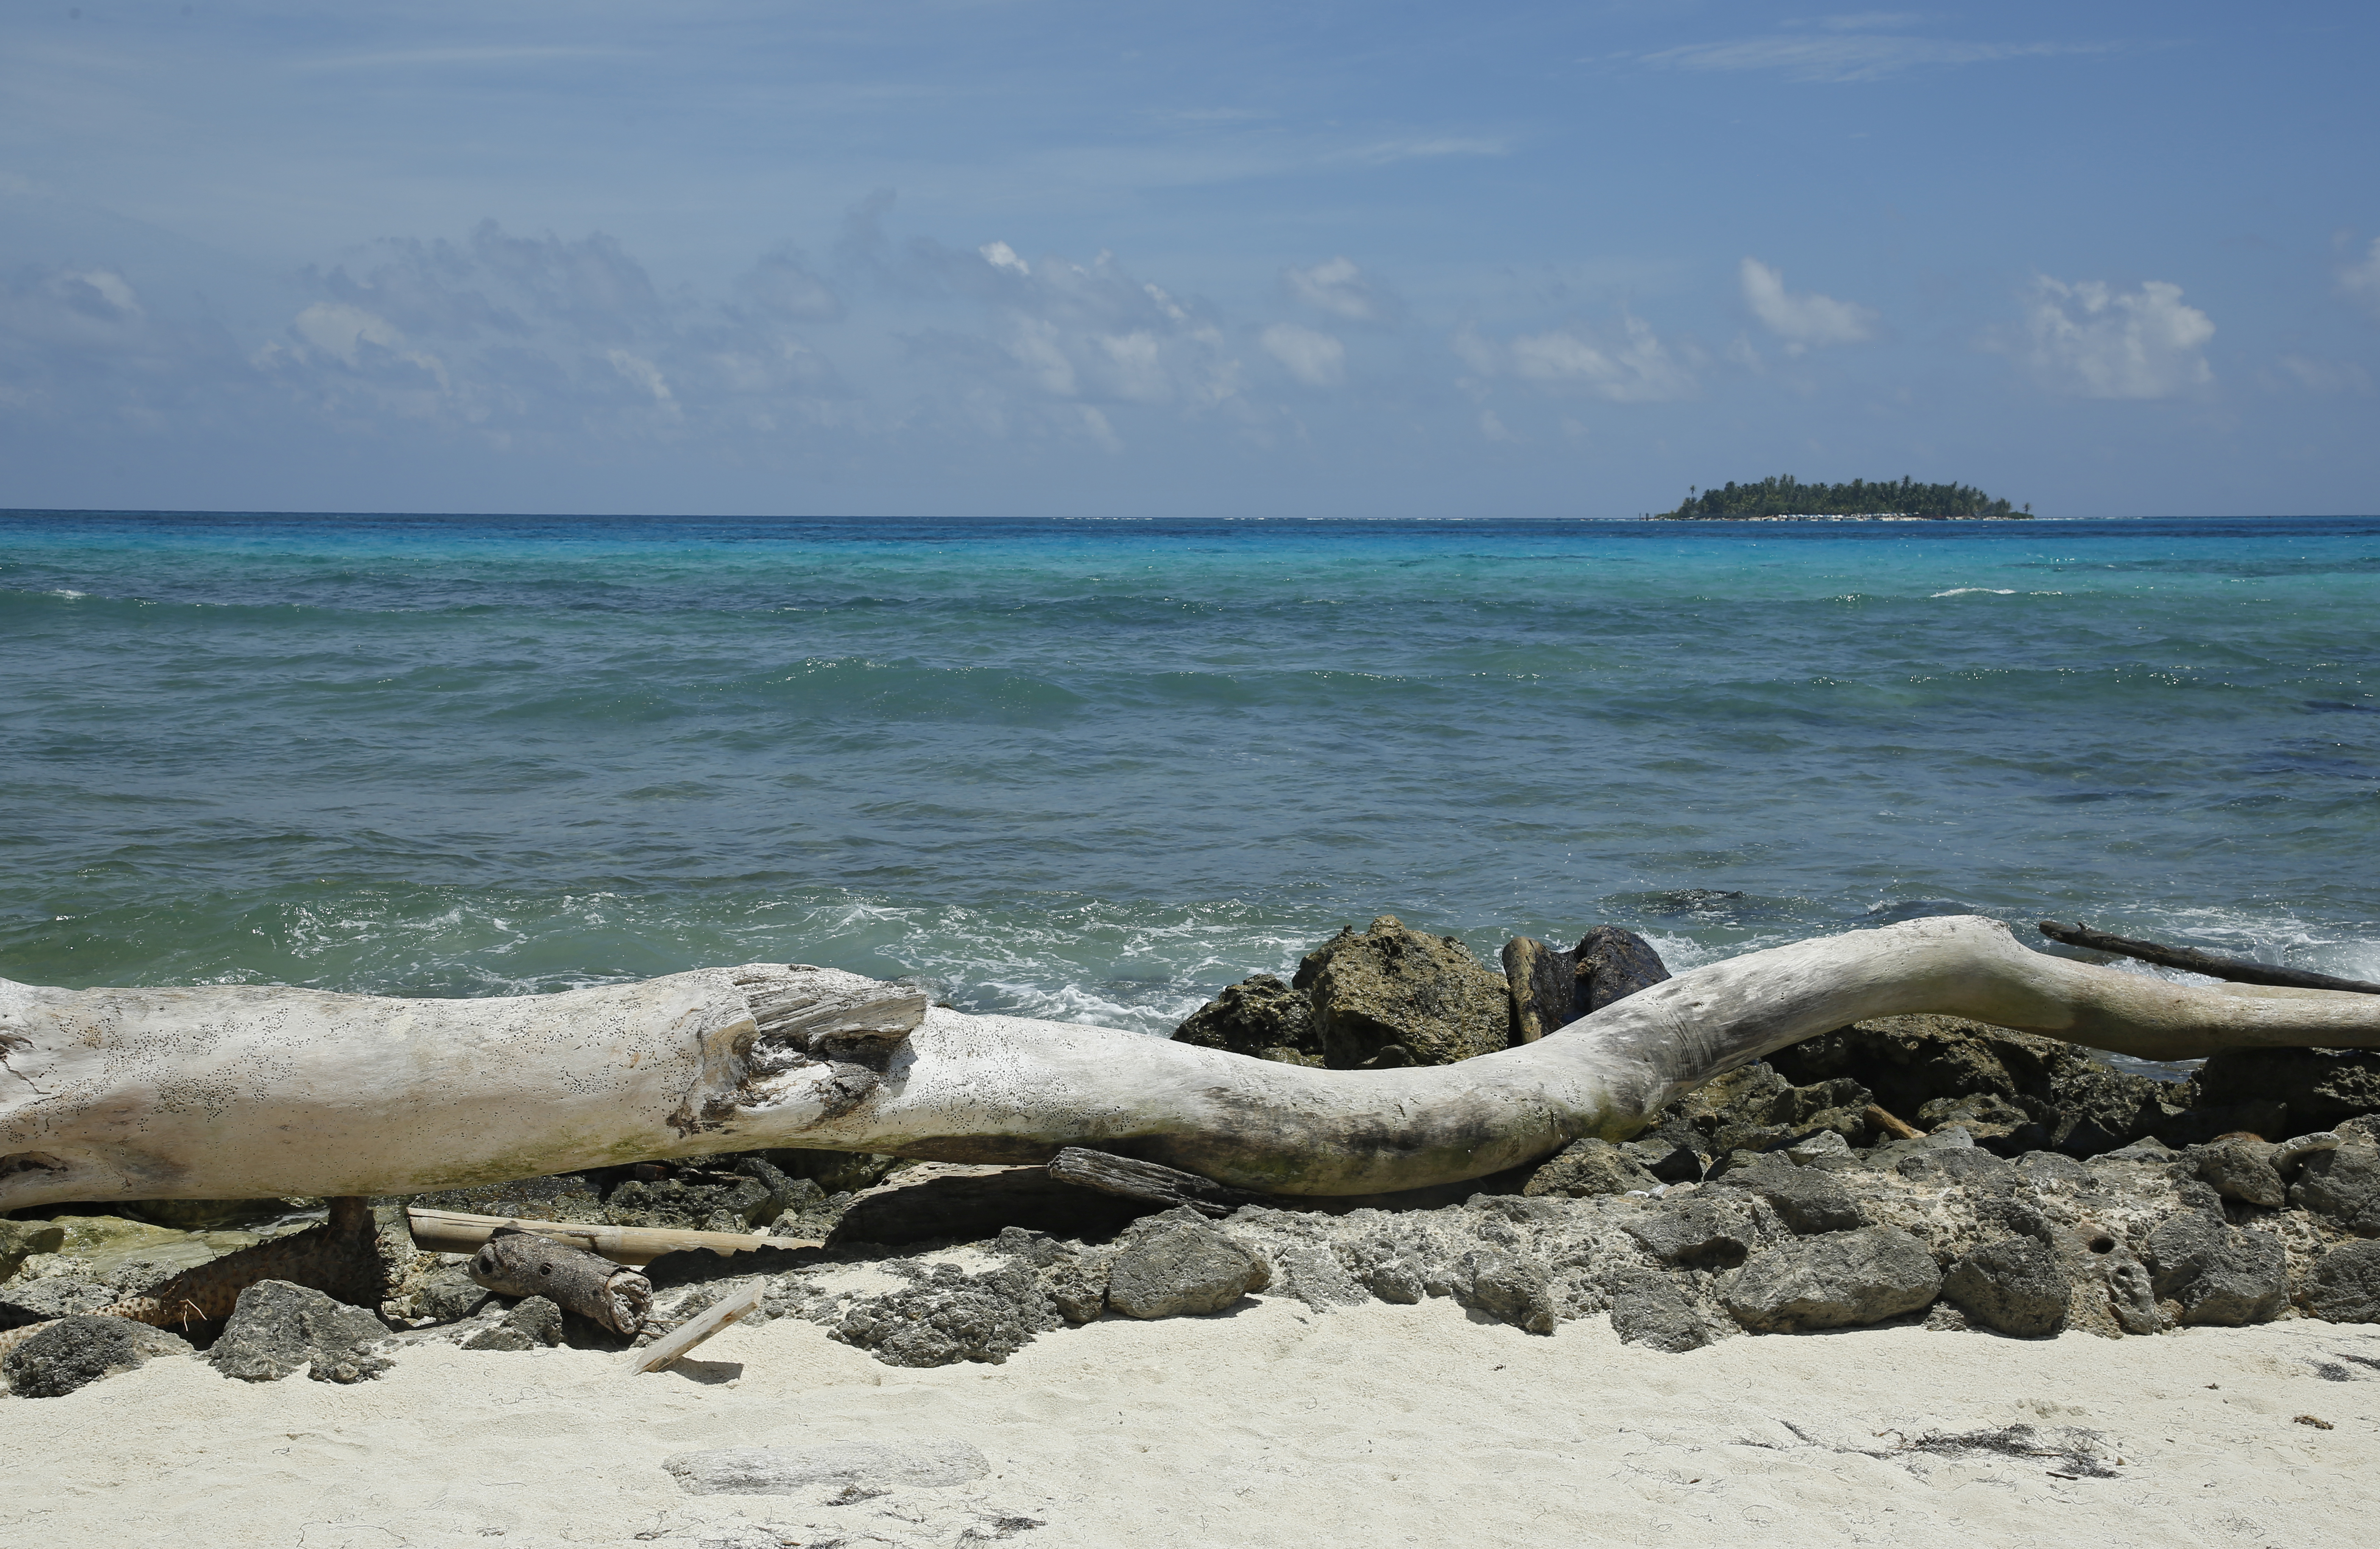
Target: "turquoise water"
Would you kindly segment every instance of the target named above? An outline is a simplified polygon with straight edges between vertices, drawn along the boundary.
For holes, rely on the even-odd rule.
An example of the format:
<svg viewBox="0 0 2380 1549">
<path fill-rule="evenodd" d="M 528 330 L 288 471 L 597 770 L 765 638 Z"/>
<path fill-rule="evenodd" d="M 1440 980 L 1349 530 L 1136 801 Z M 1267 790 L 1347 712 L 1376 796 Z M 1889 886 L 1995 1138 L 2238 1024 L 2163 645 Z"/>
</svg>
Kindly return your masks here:
<svg viewBox="0 0 2380 1549">
<path fill-rule="evenodd" d="M 0 975 L 45 983 L 284 982 L 401 993 L 511 994 L 764 958 L 927 976 L 956 1002 L 1160 1031 L 1218 987 L 1383 911 L 1494 950 L 1512 932 L 1563 938 L 1607 920 L 1645 930 L 1676 962 L 1955 907 L 2023 922 L 2048 915 L 2380 977 L 2380 518 L 1719 526 L 1589 523 L 708 521 L 0 514 Z"/>
</svg>

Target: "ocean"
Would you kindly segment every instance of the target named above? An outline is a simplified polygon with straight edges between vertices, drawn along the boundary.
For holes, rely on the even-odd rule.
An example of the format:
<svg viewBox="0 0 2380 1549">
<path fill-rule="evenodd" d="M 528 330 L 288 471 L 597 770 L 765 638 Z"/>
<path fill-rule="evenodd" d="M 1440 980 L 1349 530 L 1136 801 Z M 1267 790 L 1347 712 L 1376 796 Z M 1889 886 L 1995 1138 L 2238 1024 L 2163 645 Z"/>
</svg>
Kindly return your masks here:
<svg viewBox="0 0 2380 1549">
<path fill-rule="evenodd" d="M 1382 914 L 1468 941 L 1488 962 L 1512 933 L 1566 941 L 1603 922 L 1644 931 L 1676 968 L 1791 939 L 1949 911 L 2059 920 L 2380 978 L 2380 518 L 1753 525 L 1576 522 L 733 520 L 0 513 L 0 976 L 67 986 L 275 982 L 413 996 L 528 993 L 764 959 L 921 978 L 955 1004 L 1163 1033 L 1219 988 Z"/>
</svg>

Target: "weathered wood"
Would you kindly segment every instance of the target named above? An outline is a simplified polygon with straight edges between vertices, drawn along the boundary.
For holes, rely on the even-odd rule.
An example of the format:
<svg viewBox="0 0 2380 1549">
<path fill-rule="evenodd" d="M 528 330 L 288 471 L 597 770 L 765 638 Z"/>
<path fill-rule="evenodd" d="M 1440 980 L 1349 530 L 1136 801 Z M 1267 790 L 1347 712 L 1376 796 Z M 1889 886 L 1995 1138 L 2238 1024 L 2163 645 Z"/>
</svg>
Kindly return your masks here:
<svg viewBox="0 0 2380 1549">
<path fill-rule="evenodd" d="M 626 1370 L 632 1375 L 662 1369 L 759 1307 L 766 1289 L 766 1281 L 757 1281 L 733 1293 L 646 1347 L 631 1352 Z"/>
<path fill-rule="evenodd" d="M 516 1297 L 543 1296 L 569 1313 L 575 1313 L 623 1335 L 632 1336 L 640 1328 L 650 1306 L 652 1286 L 645 1277 L 595 1253 L 540 1234 L 503 1226 L 474 1254 L 467 1269 L 472 1281 L 499 1294 Z"/>
<path fill-rule="evenodd" d="M 895 1023 L 914 1010 L 915 991 L 830 970 L 759 964 L 546 996 L 470 1000 L 396 999 L 265 986 L 67 990 L 0 982 L 0 1211 L 67 1200 L 410 1193 L 637 1160 L 782 1147 L 887 1153 L 928 1159 L 1045 1164 L 1067 1145 L 1122 1151 L 1239 1189 L 1295 1195 L 1359 1195 L 1457 1183 L 1530 1162 L 1581 1136 L 1626 1139 L 1682 1092 L 1776 1049 L 1864 1019 L 1908 1012 L 1945 1013 L 2161 1061 L 2255 1047 L 2380 1047 L 2380 996 L 2241 984 L 2186 985 L 2028 950 L 1998 921 L 1949 915 L 1749 952 L 1645 987 L 1534 1042 L 1446 1066 L 1376 1071 L 1313 1070 L 1111 1030 L 928 1007 L 907 1037 L 762 1031 L 754 1000 L 910 1004 L 856 1021 Z"/>
<path fill-rule="evenodd" d="M 2380 995 L 2380 984 L 2281 967 L 2191 948 L 2172 947 L 2094 930 L 2078 923 L 2070 926 L 2044 919 L 2036 926 L 2046 938 L 2068 945 L 2119 955 L 2232 982 L 2277 986 Z"/>
<path fill-rule="evenodd" d="M 521 1219 L 408 1206 L 407 1223 L 416 1244 L 425 1251 L 472 1253 L 500 1228 L 510 1228 L 528 1231 L 600 1254 L 618 1264 L 639 1267 L 669 1253 L 702 1249 L 722 1255 L 765 1248 L 784 1249 L 817 1246 L 817 1240 L 773 1238 L 761 1235 Z"/>
<path fill-rule="evenodd" d="M 1871 1104 L 1864 1109 L 1864 1116 L 1871 1127 L 1901 1140 L 1919 1138 L 1925 1133 L 1879 1106 Z"/>
<path fill-rule="evenodd" d="M 1079 1146 L 1062 1149 L 1048 1166 L 1049 1176 L 1061 1181 L 1114 1195 L 1170 1205 L 1186 1205 L 1208 1216 L 1222 1216 L 1245 1204 L 1274 1204 L 1275 1197 L 1231 1188 L 1196 1174 L 1148 1162 Z"/>
</svg>

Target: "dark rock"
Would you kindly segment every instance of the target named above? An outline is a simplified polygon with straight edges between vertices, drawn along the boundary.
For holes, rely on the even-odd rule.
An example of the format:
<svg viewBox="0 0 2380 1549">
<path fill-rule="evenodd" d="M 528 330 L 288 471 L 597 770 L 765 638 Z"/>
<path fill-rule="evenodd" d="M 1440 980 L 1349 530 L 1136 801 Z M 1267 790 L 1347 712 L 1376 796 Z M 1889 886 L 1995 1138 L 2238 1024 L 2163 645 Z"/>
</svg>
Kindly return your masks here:
<svg viewBox="0 0 2380 1549">
<path fill-rule="evenodd" d="M 1269 974 L 1258 974 L 1227 988 L 1181 1023 L 1172 1035 L 1176 1041 L 1281 1062 L 1314 1066 L 1323 1065 L 1322 1043 L 1313 1007 L 1307 996 Z"/>
<path fill-rule="evenodd" d="M 56 1253 L 64 1244 L 67 1233 L 64 1227 L 53 1221 L 0 1219 L 0 1281 L 4 1281 L 16 1273 L 26 1258 L 33 1254 Z"/>
<path fill-rule="evenodd" d="M 56 1318 L 95 1313 L 119 1300 L 119 1291 L 67 1277 L 55 1276 L 0 1288 L 0 1328 L 11 1328 Z"/>
<path fill-rule="evenodd" d="M 2070 1308 L 2072 1288 L 2054 1249 L 2032 1237 L 2017 1236 L 1985 1245 L 1955 1262 L 1943 1277 L 1941 1294 L 1972 1320 L 2001 1333 L 2022 1337 L 2037 1337 L 2055 1333 L 2063 1324 Z"/>
<path fill-rule="evenodd" d="M 1163 1206 L 1062 1182 L 1050 1176 L 1046 1167 L 925 1163 L 902 1169 L 851 1200 L 828 1240 L 832 1245 L 863 1242 L 895 1244 L 940 1239 L 974 1240 L 994 1237 L 1010 1226 L 1078 1239 L 1104 1238 Z"/>
<path fill-rule="evenodd" d="M 1940 1290 L 1942 1276 L 1932 1256 L 1916 1239 L 1895 1228 L 1872 1227 L 1856 1230 L 1800 1239 L 1754 1255 L 1723 1289 L 1722 1301 L 1743 1326 L 1760 1331 L 1795 1331 L 1870 1324 L 1925 1307 Z"/>
<path fill-rule="evenodd" d="M 1572 1143 L 1532 1174 L 1522 1192 L 1528 1196 L 1585 1197 L 1651 1191 L 1660 1186 L 1658 1180 L 1624 1149 L 1599 1139 L 1588 1138 Z"/>
<path fill-rule="evenodd" d="M 2270 1142 L 2301 1133 L 2332 1129 L 2360 1115 L 2380 1113 L 2380 1051 L 2330 1050 L 2292 1048 L 2231 1051 L 2211 1056 L 2192 1081 L 2193 1091 L 2212 1103 L 2234 1106 L 2261 1103 L 2277 1106 L 2285 1111 L 2278 1123 L 2270 1129 L 2245 1126 Z"/>
<path fill-rule="evenodd" d="M 378 1374 L 388 1363 L 367 1355 L 365 1348 L 387 1337 L 389 1330 L 370 1313 L 337 1301 L 322 1292 L 283 1281 L 265 1279 L 241 1292 L 223 1332 L 208 1352 L 207 1360 L 222 1374 L 250 1382 L 278 1380 L 302 1370 L 323 1380 L 353 1381 Z"/>
<path fill-rule="evenodd" d="M 409 1197 L 407 1205 L 528 1220 L 598 1223 L 604 1221 L 602 1191 L 594 1175 L 581 1172 L 545 1176 L 444 1191 Z"/>
<path fill-rule="evenodd" d="M 2364 1144 L 2344 1144 L 2338 1149 L 2308 1155 L 2301 1164 L 2289 1196 L 2294 1204 L 2329 1218 L 2344 1229 L 2363 1237 L 2380 1237 L 2380 1151 Z"/>
<path fill-rule="evenodd" d="M 1643 938 L 1622 928 L 1606 926 L 1590 930 L 1571 951 L 1559 951 L 1532 938 L 1517 938 L 1506 945 L 1501 958 L 1513 1000 L 1514 1041 L 1530 1042 L 1670 976 L 1657 951 Z"/>
<path fill-rule="evenodd" d="M 1764 1151 L 1802 1140 L 1821 1130 L 1833 1130 L 1852 1145 L 1866 1145 L 1872 1133 L 1864 1115 L 1870 1095 L 1854 1081 L 1831 1079 L 1795 1087 L 1767 1064 L 1754 1063 L 1717 1077 L 1662 1109 L 1645 1137 L 1656 1142 L 1689 1147 L 1704 1156 L 1723 1156 L 1736 1150 Z"/>
<path fill-rule="evenodd" d="M 1744 1191 L 1765 1199 L 1792 1230 L 1805 1235 L 1856 1229 L 1871 1222 L 1844 1184 L 1832 1173 L 1798 1167 L 1774 1157 L 1767 1157 L 1755 1164 L 1730 1172 L 1720 1183 L 1713 1186 Z"/>
<path fill-rule="evenodd" d="M 831 1334 L 835 1339 L 871 1351 L 880 1361 L 900 1366 L 932 1367 L 965 1361 L 999 1364 L 1038 1334 L 1058 1326 L 1058 1316 L 1028 1267 L 1014 1263 L 971 1277 L 953 1265 L 941 1265 L 917 1285 L 858 1301 L 845 1309 Z"/>
<path fill-rule="evenodd" d="M 2195 1158 L 2199 1177 L 2225 1197 L 2265 1209 L 2284 1209 L 2289 1203 L 2287 1186 L 2270 1158 L 2277 1148 L 2272 1144 L 2242 1136 L 2219 1141 L 2199 1149 Z"/>
<path fill-rule="evenodd" d="M 2380 1241 L 2364 1240 L 2331 1249 L 2314 1266 L 2305 1302 L 2313 1315 L 2336 1323 L 2380 1323 Z"/>
<path fill-rule="evenodd" d="M 1710 1344 L 1710 1333 L 1673 1280 L 1666 1274 L 1635 1268 L 1617 1270 L 1608 1282 L 1612 1328 L 1622 1343 L 1642 1344 L 1669 1353 L 1679 1353 Z"/>
<path fill-rule="evenodd" d="M 1916 1015 L 1872 1019 L 1775 1053 L 1768 1059 L 1788 1081 L 1803 1083 L 1828 1079 L 1853 1078 L 1873 1092 L 1876 1102 L 1896 1115 L 1929 1114 L 1947 1123 L 1966 1104 L 1967 1121 L 1980 1143 L 2007 1156 L 2040 1148 L 2082 1156 L 2109 1150 L 2157 1129 L 2169 1119 L 2180 1087 L 2116 1071 L 2063 1042 L 1952 1017 Z M 2008 1119 L 2010 1108 L 2022 1111 L 2023 1123 Z"/>
<path fill-rule="evenodd" d="M 1657 1137 L 1640 1137 L 1622 1147 L 1660 1183 L 1697 1182 L 1705 1176 L 1705 1159 L 1692 1145 Z"/>
<path fill-rule="evenodd" d="M 492 1293 L 471 1279 L 467 1264 L 443 1265 L 424 1276 L 414 1291 L 414 1302 L 421 1315 L 438 1323 L 455 1323 L 475 1314 L 488 1301 Z"/>
<path fill-rule="evenodd" d="M 603 1215 L 608 1224 L 629 1227 L 735 1232 L 747 1231 L 774 1218 L 781 1207 L 781 1196 L 760 1179 L 742 1173 L 687 1168 L 665 1179 L 626 1181 L 617 1186 L 606 1199 Z"/>
<path fill-rule="evenodd" d="M 1662 1263 L 1698 1268 L 1730 1267 L 1742 1263 L 1755 1239 L 1750 1213 L 1742 1202 L 1715 1192 L 1708 1194 L 1698 1193 L 1678 1202 L 1662 1202 L 1653 1209 L 1624 1223 L 1624 1229 Z"/>
<path fill-rule="evenodd" d="M 510 1310 L 497 1325 L 463 1342 L 465 1349 L 518 1351 L 559 1346 L 564 1338 L 564 1317 L 560 1306 L 542 1296 L 526 1298 Z"/>
<path fill-rule="evenodd" d="M 829 1195 L 859 1192 L 911 1164 L 891 1155 L 785 1148 L 760 1154 L 790 1178 L 811 1180 Z"/>
<path fill-rule="evenodd" d="M 116 1317 L 71 1315 L 32 1334 L 0 1360 L 0 1375 L 10 1391 L 28 1398 L 61 1397 L 102 1378 L 136 1368 L 153 1356 L 193 1351 L 188 1342 L 166 1331 Z"/>
<path fill-rule="evenodd" d="M 1293 986 L 1309 992 L 1326 1062 L 1337 1069 L 1445 1064 L 1505 1048 L 1512 1041 L 1512 999 L 1504 975 L 1489 971 L 1459 941 L 1410 930 L 1392 915 L 1382 915 L 1360 935 L 1350 929 L 1303 960 Z"/>
<path fill-rule="evenodd" d="M 2196 1210 L 2171 1216 L 2153 1229 L 2147 1244 L 2152 1292 L 2159 1301 L 2178 1302 L 2180 1323 L 2239 1326 L 2276 1316 L 2287 1299 L 2286 1256 L 2278 1240 L 2268 1233 L 2236 1229 L 2216 1214 Z"/>
<path fill-rule="evenodd" d="M 1110 1263 L 1107 1306 L 1128 1316 L 1144 1319 L 1214 1313 L 1270 1284 L 1271 1270 L 1265 1259 L 1201 1220 L 1172 1219 L 1132 1236 Z"/>
<path fill-rule="evenodd" d="M 1534 1333 L 1549 1335 L 1554 1331 L 1556 1313 L 1547 1296 L 1548 1274 L 1543 1264 L 1529 1256 L 1488 1250 L 1467 1253 L 1458 1268 L 1456 1300 L 1466 1307 Z"/>
<path fill-rule="evenodd" d="M 893 1444 L 862 1441 L 837 1441 L 799 1447 L 747 1446 L 675 1454 L 662 1459 L 662 1465 L 688 1495 L 780 1495 L 823 1492 L 830 1499 L 860 1500 L 898 1488 L 939 1488 L 965 1483 L 988 1474 L 990 1466 L 982 1453 L 970 1444 L 952 1439 L 920 1439 Z M 960 1538 L 963 1544 L 977 1537 L 971 1532 Z"/>
</svg>

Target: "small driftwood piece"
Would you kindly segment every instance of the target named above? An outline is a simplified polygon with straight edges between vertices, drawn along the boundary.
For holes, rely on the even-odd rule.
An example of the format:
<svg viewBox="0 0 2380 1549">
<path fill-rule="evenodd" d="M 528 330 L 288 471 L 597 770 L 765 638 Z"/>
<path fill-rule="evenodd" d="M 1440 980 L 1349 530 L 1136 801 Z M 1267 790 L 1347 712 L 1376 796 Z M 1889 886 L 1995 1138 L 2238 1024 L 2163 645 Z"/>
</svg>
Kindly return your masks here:
<svg viewBox="0 0 2380 1549">
<path fill-rule="evenodd" d="M 1925 1133 L 1879 1106 L 1871 1104 L 1864 1108 L 1864 1116 L 1872 1127 L 1900 1140 L 1919 1138 Z"/>
<path fill-rule="evenodd" d="M 1274 1196 L 1230 1188 L 1201 1176 L 1165 1166 L 1082 1147 L 1065 1147 L 1048 1165 L 1049 1175 L 1057 1180 L 1111 1194 L 1175 1206 L 1185 1205 L 1206 1216 L 1220 1217 L 1245 1204 L 1272 1204 Z"/>
<path fill-rule="evenodd" d="M 542 1296 L 623 1336 L 633 1336 L 641 1328 L 651 1301 L 651 1283 L 642 1275 L 587 1251 L 530 1231 L 502 1227 L 475 1253 L 467 1270 L 472 1281 L 498 1294 L 516 1297 Z"/>
<path fill-rule="evenodd" d="M 407 1218 L 416 1245 L 426 1251 L 472 1253 L 503 1228 L 525 1230 L 602 1255 L 616 1263 L 639 1267 L 666 1253 L 701 1249 L 722 1255 L 765 1248 L 817 1247 L 818 1240 L 762 1237 L 749 1234 L 508 1218 L 409 1206 Z"/>
<path fill-rule="evenodd" d="M 735 1292 L 643 1349 L 632 1353 L 627 1369 L 631 1375 L 662 1369 L 759 1307 L 766 1289 L 766 1281 L 756 1280 L 739 1291 Z"/>
<path fill-rule="evenodd" d="M 2380 984 L 2281 967 L 2191 948 L 2171 947 L 2095 930 L 2079 924 L 2068 926 L 2045 919 L 2036 926 L 2046 938 L 2068 945 L 2119 955 L 2228 981 L 2292 988 L 2319 989 L 2380 995 Z"/>
</svg>

